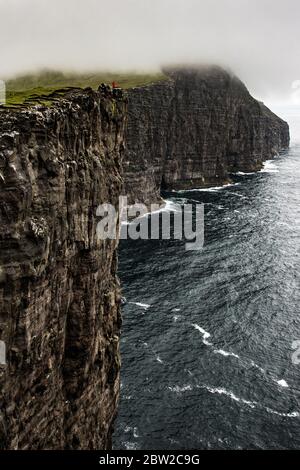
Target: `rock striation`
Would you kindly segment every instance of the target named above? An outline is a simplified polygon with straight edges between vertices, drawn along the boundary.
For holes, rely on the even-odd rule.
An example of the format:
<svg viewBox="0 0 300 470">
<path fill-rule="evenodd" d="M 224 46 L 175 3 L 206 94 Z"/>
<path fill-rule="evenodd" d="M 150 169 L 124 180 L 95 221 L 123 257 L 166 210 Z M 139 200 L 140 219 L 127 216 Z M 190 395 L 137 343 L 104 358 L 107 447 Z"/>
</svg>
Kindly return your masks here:
<svg viewBox="0 0 300 470">
<path fill-rule="evenodd" d="M 6 449 L 105 449 L 111 446 L 112 424 L 116 413 L 119 394 L 119 368 L 120 295 L 117 274 L 117 240 L 99 241 L 96 236 L 96 208 L 100 203 L 109 202 L 117 206 L 122 183 L 121 174 L 121 157 L 123 153 L 127 100 L 121 96 L 116 98 L 111 92 L 86 90 L 79 92 L 71 92 L 49 108 L 41 106 L 0 111 L 0 339 L 6 347 L 6 364 L 0 365 L 0 447 Z"/>
<path fill-rule="evenodd" d="M 289 145 L 288 125 L 250 95 L 246 88 L 236 77 L 218 67 L 185 69 L 171 68 L 165 71 L 169 79 L 152 85 L 129 90 L 127 99 L 120 90 L 113 91 L 102 85 L 97 92 L 91 89 L 70 91 L 54 98 L 54 104 L 0 110 L 0 415 L 0 449 L 107 449 L 111 447 L 111 436 L 119 398 L 120 372 L 119 337 L 121 323 L 119 282 L 116 274 L 118 240 L 98 240 L 96 233 L 97 220 L 96 211 L 99 204 L 109 202 L 117 207 L 121 193 L 129 195 L 129 202 L 158 202 L 163 189 L 172 190 L 219 185 L 230 181 L 230 174 L 239 171 L 257 171 L 265 161 Z"/>
<path fill-rule="evenodd" d="M 230 174 L 238 171 L 251 172 L 261 169 L 265 160 L 273 158 L 279 151 L 289 145 L 289 129 L 287 124 L 273 113 L 263 104 L 252 97 L 245 86 L 237 77 L 218 67 L 193 67 L 189 68 L 170 68 L 165 70 L 168 80 L 147 86 L 129 90 L 128 125 L 126 138 L 127 148 L 124 160 L 125 182 L 124 191 L 131 201 L 151 203 L 160 199 L 161 189 L 174 190 L 220 185 L 230 181 Z"/>
</svg>

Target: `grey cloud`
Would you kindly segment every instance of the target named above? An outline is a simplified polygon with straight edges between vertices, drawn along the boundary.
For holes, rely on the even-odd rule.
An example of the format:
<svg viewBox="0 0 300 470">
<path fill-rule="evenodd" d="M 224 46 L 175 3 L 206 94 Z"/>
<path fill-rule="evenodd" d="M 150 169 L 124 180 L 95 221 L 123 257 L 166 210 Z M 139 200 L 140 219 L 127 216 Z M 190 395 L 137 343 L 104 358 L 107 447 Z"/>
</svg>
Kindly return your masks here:
<svg viewBox="0 0 300 470">
<path fill-rule="evenodd" d="M 209 62 L 227 66 L 240 76 L 256 96 L 269 100 L 289 99 L 293 91 L 291 87 L 293 81 L 300 79 L 300 59 L 299 50 L 300 28 L 300 4 L 298 0 L 109 0 L 0 0 L 1 27 L 0 32 L 0 78 L 17 73 L 43 67 L 53 68 L 84 69 L 153 70 L 164 64 L 172 62 Z"/>
</svg>

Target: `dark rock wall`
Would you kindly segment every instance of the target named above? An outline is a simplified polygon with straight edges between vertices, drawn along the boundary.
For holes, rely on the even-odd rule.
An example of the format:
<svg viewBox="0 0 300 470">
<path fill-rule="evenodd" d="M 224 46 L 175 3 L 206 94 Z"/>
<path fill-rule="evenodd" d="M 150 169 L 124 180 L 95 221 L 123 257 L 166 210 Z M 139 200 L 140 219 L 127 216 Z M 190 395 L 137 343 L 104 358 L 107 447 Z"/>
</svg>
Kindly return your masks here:
<svg viewBox="0 0 300 470">
<path fill-rule="evenodd" d="M 168 126 L 170 118 L 170 103 L 172 102 L 174 91 L 173 82 L 165 81 L 151 86 L 136 88 L 128 91 L 128 119 L 126 135 L 126 147 L 123 165 L 125 179 L 124 194 L 129 196 L 131 201 L 144 202 L 148 203 L 155 202 L 160 200 L 160 187 L 161 185 L 163 164 L 169 142 L 169 130 Z"/>
<path fill-rule="evenodd" d="M 96 237 L 96 207 L 103 202 L 110 202 L 117 206 L 122 183 L 120 165 L 124 144 L 124 128 L 127 103 L 122 97 L 116 100 L 110 96 L 87 90 L 80 93 L 74 93 L 51 108 L 0 111 L 0 339 L 5 342 L 7 351 L 7 364 L 0 367 L 0 447 L 8 449 L 77 449 L 108 448 L 111 444 L 112 425 L 116 412 L 119 393 L 119 360 L 120 301 L 119 286 L 116 274 L 116 256 L 117 240 L 98 241 Z"/>
<path fill-rule="evenodd" d="M 126 139 L 127 147 L 124 164 L 125 176 L 124 193 L 129 195 L 131 201 L 144 202 L 157 202 L 161 189 L 184 189 L 223 184 L 229 181 L 231 172 L 242 171 L 248 172 L 261 169 L 263 161 L 271 158 L 283 148 L 289 146 L 289 132 L 288 125 L 250 95 L 243 83 L 231 74 L 217 67 L 208 68 L 176 69 L 165 70 L 170 79 L 145 87 L 129 90 L 128 126 Z"/>
<path fill-rule="evenodd" d="M 99 241 L 96 236 L 96 210 L 99 203 L 110 202 L 117 206 L 120 193 L 130 195 L 130 201 L 150 203 L 160 201 L 160 189 L 175 189 L 220 184 L 230 180 L 230 172 L 259 170 L 264 161 L 289 144 L 288 125 L 250 96 L 244 85 L 236 78 L 218 68 L 187 70 L 168 70 L 169 79 L 153 85 L 130 90 L 127 135 L 124 139 L 126 119 L 127 99 L 107 92 L 73 91 L 50 108 L 40 107 L 25 109 L 0 110 L 0 341 L 5 343 L 7 353 L 6 364 L 0 366 L 0 447 L 7 449 L 103 449 L 111 447 L 111 434 L 119 396 L 119 368 L 120 293 L 117 275 L 117 240 Z M 121 163 L 126 139 L 127 148 L 124 160 L 125 184 L 123 190 Z"/>
</svg>

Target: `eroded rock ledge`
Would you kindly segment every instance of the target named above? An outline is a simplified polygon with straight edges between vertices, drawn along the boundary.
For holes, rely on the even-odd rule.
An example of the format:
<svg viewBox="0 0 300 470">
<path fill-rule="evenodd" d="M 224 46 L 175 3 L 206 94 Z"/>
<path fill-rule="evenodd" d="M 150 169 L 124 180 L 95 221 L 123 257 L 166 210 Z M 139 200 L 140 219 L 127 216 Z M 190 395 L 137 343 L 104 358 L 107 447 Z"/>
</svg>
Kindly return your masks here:
<svg viewBox="0 0 300 470">
<path fill-rule="evenodd" d="M 160 200 L 160 189 L 186 189 L 224 184 L 230 180 L 230 173 L 239 171 L 250 172 L 261 169 L 264 161 L 271 158 L 281 150 L 289 146 L 289 129 L 287 124 L 250 95 L 246 87 L 237 77 L 218 67 L 170 68 L 164 71 L 170 79 L 151 85 L 129 90 L 127 145 L 124 164 L 125 178 L 125 193 L 129 195 L 131 201 L 151 203 Z"/>
<path fill-rule="evenodd" d="M 99 242 L 96 237 L 96 209 L 99 204 L 109 201 L 116 206 L 121 189 L 121 156 L 124 146 L 124 129 L 127 103 L 122 97 L 116 99 L 110 94 L 85 90 L 71 93 L 52 107 L 0 111 L 0 339 L 6 343 L 7 364 L 0 367 L 0 446 L 7 449 L 105 449 L 111 446 L 112 423 L 116 414 L 119 391 L 119 360 L 120 300 L 118 280 L 116 274 L 116 241 Z"/>
</svg>

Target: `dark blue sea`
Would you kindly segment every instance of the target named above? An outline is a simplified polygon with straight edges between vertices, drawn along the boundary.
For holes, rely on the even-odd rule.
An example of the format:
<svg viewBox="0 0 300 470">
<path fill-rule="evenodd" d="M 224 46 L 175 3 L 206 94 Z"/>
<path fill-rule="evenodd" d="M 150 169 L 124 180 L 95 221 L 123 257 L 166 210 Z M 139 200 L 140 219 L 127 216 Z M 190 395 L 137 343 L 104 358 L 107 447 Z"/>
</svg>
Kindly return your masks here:
<svg viewBox="0 0 300 470">
<path fill-rule="evenodd" d="M 290 149 L 265 164 L 265 169 L 258 173 L 233 175 L 234 184 L 226 187 L 164 194 L 169 206 L 186 202 L 205 204 L 205 242 L 202 251 L 186 251 L 184 241 L 172 240 L 134 241 L 122 240 L 119 253 L 119 274 L 127 302 L 123 307 L 121 397 L 118 418 L 115 425 L 114 449 L 287 449 L 300 448 L 300 364 L 293 362 L 294 344 L 300 337 L 300 107 L 276 108 L 277 113 L 290 122 L 292 138 Z"/>
</svg>

